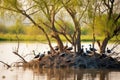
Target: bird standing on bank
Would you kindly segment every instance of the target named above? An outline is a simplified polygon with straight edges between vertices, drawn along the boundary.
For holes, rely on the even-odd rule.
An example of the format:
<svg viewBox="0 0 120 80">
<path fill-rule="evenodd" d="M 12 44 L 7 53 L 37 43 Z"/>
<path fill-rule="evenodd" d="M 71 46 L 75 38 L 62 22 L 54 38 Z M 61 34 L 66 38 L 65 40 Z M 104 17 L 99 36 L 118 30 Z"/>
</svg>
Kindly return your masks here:
<svg viewBox="0 0 120 80">
<path fill-rule="evenodd" d="M 107 53 L 111 53 L 111 50 L 107 48 Z"/>
<path fill-rule="evenodd" d="M 40 54 L 41 53 L 37 54 L 34 58 L 39 58 Z"/>
<path fill-rule="evenodd" d="M 90 51 L 98 51 L 96 49 L 91 47 L 91 44 L 89 45 L 90 47 L 89 46 Z"/>
</svg>

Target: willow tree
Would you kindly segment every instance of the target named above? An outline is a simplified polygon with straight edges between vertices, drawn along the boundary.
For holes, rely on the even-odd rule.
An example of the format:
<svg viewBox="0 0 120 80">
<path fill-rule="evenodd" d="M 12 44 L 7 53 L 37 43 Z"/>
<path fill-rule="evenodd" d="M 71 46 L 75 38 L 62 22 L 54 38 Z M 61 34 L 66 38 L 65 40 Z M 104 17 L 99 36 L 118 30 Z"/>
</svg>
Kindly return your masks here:
<svg viewBox="0 0 120 80">
<path fill-rule="evenodd" d="M 21 14 L 27 18 L 36 26 L 43 32 L 46 37 L 46 38 L 48 41 L 50 47 L 53 52 L 54 50 L 51 44 L 50 37 L 48 35 L 46 29 L 45 31 L 45 27 L 49 28 L 53 33 L 52 37 L 53 36 L 55 38 L 60 49 L 60 52 L 64 51 L 63 50 L 63 44 L 57 32 L 57 30 L 54 24 L 55 20 L 55 16 L 61 7 L 59 7 L 59 0 L 21 0 L 23 1 L 17 0 L 2 0 L 0 7 L 0 8 L 15 12 Z M 42 19 L 43 19 L 44 16 L 46 20 L 47 18 L 47 22 L 50 24 L 46 24 Z M 38 14 L 42 17 L 38 17 L 39 19 L 38 18 L 37 20 L 33 17 L 37 15 L 38 16 L 37 14 Z"/>
<path fill-rule="evenodd" d="M 44 25 L 45 26 L 47 27 L 45 28 L 50 28 L 48 29 L 52 32 L 51 36 L 53 36 L 51 37 L 55 39 L 57 43 L 61 53 L 62 52 L 64 51 L 64 46 L 62 41 L 58 33 L 58 31 L 55 25 L 56 17 L 56 15 L 62 7 L 62 5 L 61 5 L 59 0 L 33 0 L 36 4 L 38 6 L 38 10 L 39 8 L 40 10 L 43 14 L 47 20 L 46 21 L 39 19 L 40 23 Z"/>
<path fill-rule="evenodd" d="M 95 17 L 94 20 L 95 28 L 95 32 L 98 33 L 102 34 L 104 37 L 104 39 L 100 42 L 102 43 L 98 42 L 100 50 L 100 53 L 105 53 L 105 50 L 109 41 L 114 37 L 119 35 L 120 33 L 120 13 L 118 9 L 120 8 L 119 6 L 120 4 L 118 0 L 114 1 L 115 0 L 98 0 L 100 1 L 96 1 L 97 5 L 96 11 L 96 15 L 95 15 L 91 17 Z M 93 8 L 92 6 L 94 5 L 91 5 L 92 10 Z M 95 12 L 95 10 L 91 11 L 94 12 Z M 94 7 L 96 7 L 95 5 Z"/>
<path fill-rule="evenodd" d="M 81 26 L 83 22 L 82 22 L 84 18 L 83 18 L 85 13 L 87 9 L 89 4 L 89 0 L 63 0 L 61 1 L 65 9 L 69 14 L 72 19 L 74 26 L 74 31 L 73 35 L 69 36 L 71 37 L 71 40 L 68 41 L 72 41 L 71 42 L 74 47 L 74 51 L 80 53 L 81 49 Z"/>
</svg>

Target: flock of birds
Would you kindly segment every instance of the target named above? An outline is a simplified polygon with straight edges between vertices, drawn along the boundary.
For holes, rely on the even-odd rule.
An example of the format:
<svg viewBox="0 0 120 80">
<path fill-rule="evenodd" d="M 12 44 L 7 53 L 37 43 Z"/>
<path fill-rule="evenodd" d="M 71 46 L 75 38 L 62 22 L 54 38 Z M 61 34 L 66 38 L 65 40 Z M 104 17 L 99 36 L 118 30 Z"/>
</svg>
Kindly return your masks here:
<svg viewBox="0 0 120 80">
<path fill-rule="evenodd" d="M 97 49 L 91 47 L 93 46 L 90 44 L 89 43 L 89 48 L 84 48 L 84 45 L 82 45 L 81 50 L 82 51 L 78 52 L 84 55 L 90 55 L 92 53 L 97 51 Z M 36 56 L 34 49 L 33 52 L 35 56 L 34 58 L 37 58 L 42 59 L 45 55 L 46 53 L 45 52 L 43 53 L 38 53 Z M 70 47 L 66 46 L 65 49 L 69 51 L 73 50 L 73 47 Z M 59 51 L 59 47 L 57 46 L 55 46 L 54 49 L 55 51 Z M 111 50 L 107 48 L 106 53 L 111 53 Z M 52 53 L 49 51 L 47 52 L 48 55 Z M 61 56 L 65 54 L 60 54 Z M 84 49 L 85 49 L 85 50 L 84 51 Z"/>
</svg>

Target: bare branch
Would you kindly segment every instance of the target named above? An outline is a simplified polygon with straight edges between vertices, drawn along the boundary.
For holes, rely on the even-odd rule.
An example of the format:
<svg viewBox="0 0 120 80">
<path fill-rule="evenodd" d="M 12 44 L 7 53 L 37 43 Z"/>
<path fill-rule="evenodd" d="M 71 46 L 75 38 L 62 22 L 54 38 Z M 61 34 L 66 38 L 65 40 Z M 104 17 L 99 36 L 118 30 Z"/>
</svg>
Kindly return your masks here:
<svg viewBox="0 0 120 80">
<path fill-rule="evenodd" d="M 116 18 L 114 22 L 116 23 L 118 20 L 119 18 L 120 20 L 120 12 L 119 14 Z"/>
<path fill-rule="evenodd" d="M 79 22 L 80 20 L 83 16 L 87 9 L 89 5 L 89 0 L 84 10 L 78 20 Z"/>
<path fill-rule="evenodd" d="M 25 10 L 26 11 L 27 11 L 33 8 L 34 7 L 36 7 L 36 5 L 34 5 Z"/>
<path fill-rule="evenodd" d="M 72 44 L 72 41 L 68 38 L 66 34 L 68 34 L 64 32 L 66 32 L 64 28 L 63 29 L 62 25 L 57 22 L 56 22 L 60 27 L 63 31 L 63 32 L 56 31 L 59 32 L 57 33 L 64 35 L 64 36 L 67 40 L 68 41 Z M 71 37 L 71 39 L 72 39 L 72 38 Z"/>
<path fill-rule="evenodd" d="M 36 11 L 35 11 L 27 15 L 32 15 L 40 11 L 38 10 Z"/>
<path fill-rule="evenodd" d="M 12 67 L 6 63 L 2 61 L 0 61 L 0 62 L 4 64 L 9 68 Z"/>
<path fill-rule="evenodd" d="M 106 0 L 103 0 L 104 4 L 110 9 L 110 7 L 108 3 L 107 4 Z"/>
</svg>

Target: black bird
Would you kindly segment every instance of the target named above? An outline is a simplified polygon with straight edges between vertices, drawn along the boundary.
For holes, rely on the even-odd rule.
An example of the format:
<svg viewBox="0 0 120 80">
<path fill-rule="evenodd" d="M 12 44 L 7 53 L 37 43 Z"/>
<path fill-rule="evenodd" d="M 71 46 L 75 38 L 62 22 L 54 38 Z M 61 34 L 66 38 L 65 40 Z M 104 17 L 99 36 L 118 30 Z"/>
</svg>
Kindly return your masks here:
<svg viewBox="0 0 120 80">
<path fill-rule="evenodd" d="M 52 53 L 50 52 L 49 50 L 47 53 L 48 55 Z"/>
<path fill-rule="evenodd" d="M 73 47 L 69 47 L 65 50 L 69 50 L 69 51 L 73 49 Z"/>
<path fill-rule="evenodd" d="M 92 53 L 91 51 L 87 50 L 87 49 L 86 47 L 86 52 L 87 54 Z"/>
<path fill-rule="evenodd" d="M 62 53 L 58 55 L 61 57 L 63 57 L 67 55 L 66 53 Z"/>
<path fill-rule="evenodd" d="M 45 56 L 45 54 L 42 54 L 38 57 L 41 58 Z"/>
<path fill-rule="evenodd" d="M 91 47 L 91 44 L 89 45 L 90 47 L 88 48 L 92 51 L 98 51 L 96 49 Z"/>
<path fill-rule="evenodd" d="M 34 58 L 39 58 L 40 54 L 41 53 L 37 54 Z"/>
<path fill-rule="evenodd" d="M 102 59 L 107 57 L 107 55 L 105 54 L 103 54 L 98 58 Z"/>
<path fill-rule="evenodd" d="M 107 53 L 111 53 L 111 50 L 107 48 Z"/>
<path fill-rule="evenodd" d="M 60 49 L 58 48 L 60 47 L 56 46 L 55 45 L 54 50 L 58 51 Z"/>
<path fill-rule="evenodd" d="M 41 60 L 45 55 L 45 53 L 44 53 L 40 55 L 39 56 L 39 60 Z"/>
<path fill-rule="evenodd" d="M 84 53 L 84 47 L 83 49 L 84 45 L 83 44 L 80 52 L 80 53 Z"/>
</svg>

